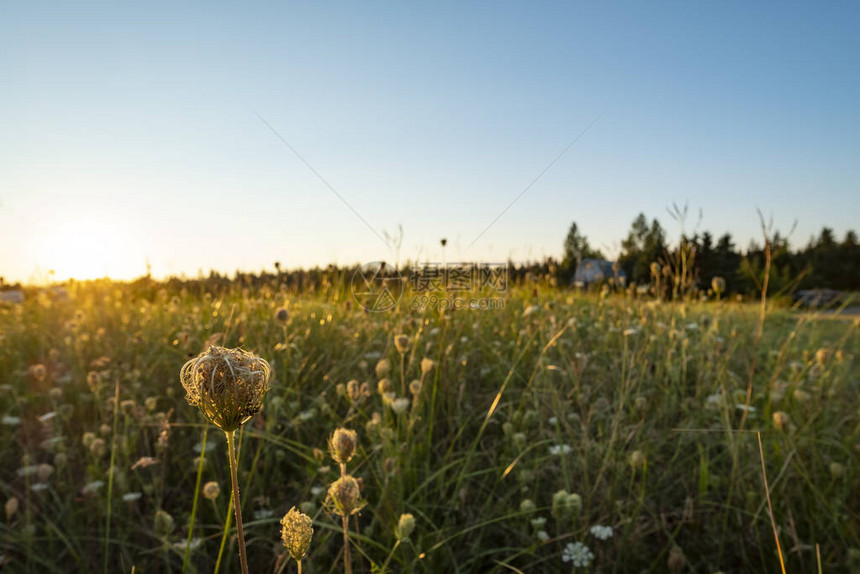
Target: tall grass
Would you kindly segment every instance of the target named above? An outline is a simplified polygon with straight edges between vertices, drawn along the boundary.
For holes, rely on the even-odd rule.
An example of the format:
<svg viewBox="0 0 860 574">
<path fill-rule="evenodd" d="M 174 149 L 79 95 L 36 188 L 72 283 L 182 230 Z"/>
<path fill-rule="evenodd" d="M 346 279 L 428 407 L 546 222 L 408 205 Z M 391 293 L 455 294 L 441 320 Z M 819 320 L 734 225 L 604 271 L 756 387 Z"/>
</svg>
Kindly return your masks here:
<svg viewBox="0 0 860 574">
<path fill-rule="evenodd" d="M 12 572 L 112 571 L 162 572 L 236 570 L 236 529 L 230 525 L 228 455 L 224 441 L 201 441 L 202 419 L 184 403 L 177 370 L 210 343 L 253 350 L 271 362 L 273 374 L 264 410 L 244 427 L 239 465 L 249 571 L 291 571 L 279 539 L 279 518 L 294 505 L 314 519 L 314 540 L 303 562 L 306 572 L 338 571 L 346 528 L 356 573 L 384 566 L 390 572 L 569 572 L 588 549 L 591 565 L 605 572 L 664 572 L 680 565 L 691 571 L 781 571 L 770 515 L 779 532 L 787 572 L 818 569 L 817 547 L 824 571 L 851 571 L 860 545 L 860 436 L 856 323 L 771 310 L 759 336 L 759 308 L 726 303 L 670 305 L 648 300 L 576 297 L 555 288 L 512 287 L 503 309 L 488 311 L 412 311 L 406 303 L 391 313 L 363 313 L 336 280 L 311 292 L 284 291 L 274 284 L 253 290 L 235 283 L 214 294 L 155 286 L 146 288 L 103 282 L 74 285 L 67 301 L 36 297 L 18 306 L 0 308 L 0 432 L 7 447 L 0 451 L 0 483 L 5 499 L 17 498 L 21 506 L 2 523 L 0 559 Z M 346 525 L 325 503 L 326 489 L 341 473 L 325 456 L 330 432 L 340 426 L 358 430 L 361 438 L 349 472 L 361 480 L 366 507 Z M 395 365 L 395 397 L 379 395 L 375 367 L 382 358 Z M 217 481 L 225 490 L 212 504 L 196 505 L 200 481 Z M 580 498 L 563 513 L 552 502 L 560 490 Z M 83 445 L 84 432 L 113 445 L 109 452 Z M 413 515 L 414 528 L 408 536 L 397 536 L 403 514 Z M 167 512 L 176 525 L 155 524 L 156 510 Z M 592 526 L 612 526 L 612 537 L 598 538 Z M 762 483 L 762 462 L 767 470 L 772 513 Z M 409 336 L 409 348 L 395 348 L 396 334 Z M 44 379 L 33 376 L 32 365 L 45 365 Z M 274 315 L 281 306 L 289 312 L 284 322 Z M 431 371 L 421 371 L 424 358 L 434 361 Z M 118 404 L 135 401 L 123 417 Z"/>
</svg>

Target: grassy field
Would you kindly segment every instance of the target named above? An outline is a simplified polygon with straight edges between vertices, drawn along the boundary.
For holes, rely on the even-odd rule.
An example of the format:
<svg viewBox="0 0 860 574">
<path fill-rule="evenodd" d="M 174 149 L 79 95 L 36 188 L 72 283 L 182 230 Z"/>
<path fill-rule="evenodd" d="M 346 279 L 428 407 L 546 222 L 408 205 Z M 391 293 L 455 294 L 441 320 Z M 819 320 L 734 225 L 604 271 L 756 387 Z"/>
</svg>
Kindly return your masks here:
<svg viewBox="0 0 860 574">
<path fill-rule="evenodd" d="M 348 467 L 361 482 L 366 506 L 350 522 L 353 571 L 428 572 L 780 572 L 780 562 L 762 474 L 766 470 L 776 529 L 788 572 L 860 571 L 860 403 L 858 323 L 776 310 L 767 315 L 760 338 L 758 306 L 715 302 L 680 305 L 619 297 L 589 298 L 546 286 L 512 287 L 501 310 L 413 312 L 404 302 L 392 313 L 364 313 L 344 287 L 326 286 L 300 293 L 273 284 L 252 288 L 229 284 L 212 293 L 195 284 L 186 288 L 101 282 L 70 286 L 68 297 L 32 296 L 22 305 L 0 307 L 0 459 L 0 487 L 6 503 L 0 543 L 3 572 L 239 572 L 234 525 L 228 527 L 230 484 L 225 436 L 185 402 L 178 372 L 185 362 L 213 344 L 251 350 L 270 362 L 274 372 L 264 409 L 240 433 L 239 481 L 251 572 L 295 572 L 280 540 L 280 518 L 294 505 L 314 518 L 314 538 L 303 564 L 305 572 L 343 572 L 342 522 L 326 504 L 326 490 L 340 471 L 328 455 L 327 439 L 338 426 L 358 431 L 358 452 Z M 404 512 L 416 519 L 412 534 L 398 542 L 395 530 Z M 393 345 L 398 333 L 410 337 L 403 355 Z"/>
</svg>

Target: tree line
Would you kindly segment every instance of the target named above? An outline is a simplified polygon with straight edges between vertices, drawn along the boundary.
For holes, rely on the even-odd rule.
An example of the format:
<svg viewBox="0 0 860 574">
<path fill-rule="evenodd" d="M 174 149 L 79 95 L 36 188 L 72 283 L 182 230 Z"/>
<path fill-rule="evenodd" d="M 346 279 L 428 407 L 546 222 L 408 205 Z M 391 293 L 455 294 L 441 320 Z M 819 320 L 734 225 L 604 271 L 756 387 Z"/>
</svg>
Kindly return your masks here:
<svg viewBox="0 0 860 574">
<path fill-rule="evenodd" d="M 752 294 L 760 291 L 768 255 L 770 251 L 769 293 L 788 294 L 803 289 L 826 288 L 845 291 L 860 291 L 860 246 L 856 232 L 849 231 L 839 239 L 831 228 L 825 227 L 804 246 L 793 247 L 786 236 L 765 229 L 761 241 L 752 241 L 745 250 L 738 249 L 730 232 L 717 237 L 710 230 L 682 235 L 677 243 L 670 245 L 666 230 L 656 218 L 649 221 L 641 212 L 634 220 L 628 233 L 621 244 L 621 252 L 617 260 L 618 268 L 624 272 L 627 284 L 645 285 L 658 282 L 663 275 L 675 283 L 681 276 L 688 289 L 708 290 L 714 277 L 724 278 L 728 293 Z M 606 259 L 599 249 L 593 249 L 574 221 L 564 242 L 563 258 L 558 267 L 559 280 L 568 283 L 572 280 L 578 261 L 589 258 Z"/>
</svg>

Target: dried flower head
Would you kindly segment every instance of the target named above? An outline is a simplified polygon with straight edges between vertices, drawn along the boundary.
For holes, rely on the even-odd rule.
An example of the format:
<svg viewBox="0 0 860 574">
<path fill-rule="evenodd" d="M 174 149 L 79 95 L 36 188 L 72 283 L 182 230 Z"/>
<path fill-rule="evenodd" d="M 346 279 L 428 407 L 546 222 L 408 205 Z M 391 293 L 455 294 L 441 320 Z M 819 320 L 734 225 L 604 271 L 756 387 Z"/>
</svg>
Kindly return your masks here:
<svg viewBox="0 0 860 574">
<path fill-rule="evenodd" d="M 345 475 L 340 478 L 331 484 L 328 490 L 328 500 L 331 504 L 334 512 L 341 516 L 348 516 L 357 513 L 365 504 L 361 497 L 360 487 L 358 482 L 352 475 Z"/>
<path fill-rule="evenodd" d="M 204 486 L 202 491 L 205 499 L 211 500 L 215 500 L 219 496 L 220 492 L 220 486 L 217 482 L 213 481 L 208 481 Z"/>
<path fill-rule="evenodd" d="M 10 521 L 12 517 L 16 514 L 19 508 L 20 504 L 19 499 L 13 496 L 6 501 L 5 506 L 5 510 L 7 521 Z"/>
<path fill-rule="evenodd" d="M 283 323 L 287 321 L 288 317 L 288 313 L 286 309 L 285 308 L 281 308 L 277 310 L 275 315 L 277 320 Z"/>
<path fill-rule="evenodd" d="M 421 381 L 416 379 L 410 382 L 409 387 L 410 393 L 415 396 L 420 395 L 422 389 L 422 385 Z"/>
<path fill-rule="evenodd" d="M 404 354 L 408 349 L 410 341 L 409 336 L 402 334 L 397 334 L 394 338 L 395 347 L 400 354 Z"/>
<path fill-rule="evenodd" d="M 154 530 L 158 535 L 163 537 L 168 535 L 175 529 L 175 521 L 171 515 L 163 510 L 159 509 L 155 514 L 154 523 Z"/>
<path fill-rule="evenodd" d="M 197 357 L 185 363 L 180 372 L 181 382 L 186 391 L 186 400 L 189 405 L 199 408 L 205 418 L 225 432 L 231 432 L 236 430 L 261 410 L 264 398 L 269 389 L 268 384 L 271 372 L 269 364 L 264 360 L 242 349 L 230 349 L 213 346 Z"/>
<path fill-rule="evenodd" d="M 726 282 L 724 278 L 719 276 L 713 277 L 711 286 L 713 291 L 717 294 L 720 295 L 725 292 L 726 288 Z"/>
<path fill-rule="evenodd" d="M 351 402 L 356 402 L 362 398 L 360 388 L 360 383 L 354 379 L 349 381 L 346 385 L 346 392 L 348 397 Z"/>
<path fill-rule="evenodd" d="M 310 545 L 313 534 L 312 519 L 307 515 L 292 507 L 281 520 L 282 527 L 281 532 L 283 543 L 292 558 L 298 562 L 305 556 Z"/>
<path fill-rule="evenodd" d="M 390 371 L 391 367 L 390 361 L 387 359 L 381 359 L 377 364 L 375 368 L 375 372 L 378 378 L 383 378 L 387 376 Z"/>
<path fill-rule="evenodd" d="M 434 368 L 435 364 L 433 360 L 426 357 L 421 360 L 421 368 L 422 376 L 425 376 Z"/>
<path fill-rule="evenodd" d="M 782 411 L 775 411 L 772 416 L 774 425 L 777 429 L 782 430 L 787 426 L 790 420 L 789 415 Z"/>
<path fill-rule="evenodd" d="M 329 440 L 329 451 L 333 459 L 338 463 L 342 465 L 347 464 L 352 458 L 355 452 L 357 444 L 357 434 L 355 431 L 343 428 L 338 428 L 332 434 Z"/>
<path fill-rule="evenodd" d="M 398 540 L 408 539 L 415 528 L 415 519 L 413 515 L 409 513 L 403 513 L 400 517 L 397 525 L 395 529 L 395 535 Z"/>
</svg>

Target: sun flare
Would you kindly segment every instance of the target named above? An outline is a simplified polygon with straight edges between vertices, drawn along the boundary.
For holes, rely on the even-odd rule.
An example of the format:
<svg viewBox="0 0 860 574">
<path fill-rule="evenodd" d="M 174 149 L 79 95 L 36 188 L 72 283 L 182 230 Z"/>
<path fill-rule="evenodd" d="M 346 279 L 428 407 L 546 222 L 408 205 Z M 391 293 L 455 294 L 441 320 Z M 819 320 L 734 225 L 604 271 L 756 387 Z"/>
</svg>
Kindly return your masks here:
<svg viewBox="0 0 860 574">
<path fill-rule="evenodd" d="M 132 252 L 132 242 L 128 232 L 109 222 L 93 220 L 79 220 L 72 223 L 61 224 L 43 234 L 37 252 L 37 257 L 40 268 L 46 273 L 52 273 L 52 280 L 78 279 L 83 280 L 107 277 L 115 279 L 126 279 L 143 274 L 143 259 L 137 254 Z"/>
</svg>

